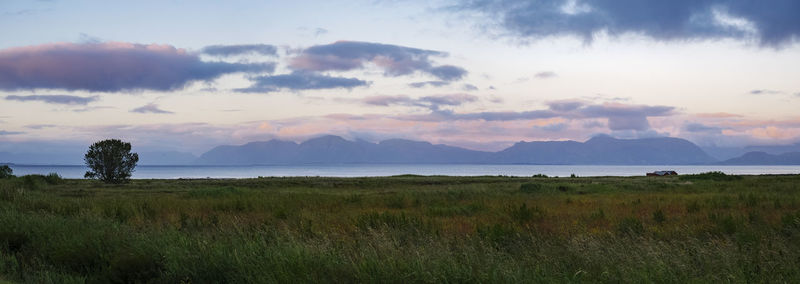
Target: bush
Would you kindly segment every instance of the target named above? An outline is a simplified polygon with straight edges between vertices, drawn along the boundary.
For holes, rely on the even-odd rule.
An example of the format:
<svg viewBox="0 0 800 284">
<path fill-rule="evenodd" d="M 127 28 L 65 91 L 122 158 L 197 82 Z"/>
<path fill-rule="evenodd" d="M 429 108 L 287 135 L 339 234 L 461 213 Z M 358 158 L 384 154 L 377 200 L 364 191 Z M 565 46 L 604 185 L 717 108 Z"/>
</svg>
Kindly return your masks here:
<svg viewBox="0 0 800 284">
<path fill-rule="evenodd" d="M 543 219 L 545 215 L 545 211 L 537 207 L 528 208 L 526 203 L 522 203 L 519 207 L 512 207 L 509 212 L 510 217 L 515 221 L 522 224 L 532 221 L 537 221 Z"/>
<path fill-rule="evenodd" d="M 156 278 L 160 277 L 164 268 L 164 257 L 159 255 L 148 254 L 140 252 L 123 252 L 117 254 L 110 262 L 108 273 L 110 282 L 117 283 L 146 283 Z"/>
<path fill-rule="evenodd" d="M 635 218 L 629 217 L 624 219 L 618 224 L 617 229 L 618 233 L 622 235 L 635 236 L 641 236 L 644 232 L 644 228 L 640 220 Z"/>
<path fill-rule="evenodd" d="M 683 180 L 697 181 L 701 180 L 720 181 L 730 181 L 739 180 L 743 178 L 741 176 L 733 175 L 728 175 L 723 172 L 719 171 L 712 171 L 698 174 L 690 175 L 684 175 L 680 177 Z"/>
<path fill-rule="evenodd" d="M 525 184 L 521 184 L 519 190 L 522 192 L 527 193 L 531 193 L 538 192 L 542 190 L 542 185 L 537 183 L 523 183 Z"/>
<path fill-rule="evenodd" d="M 54 185 L 63 183 L 63 179 L 59 174 L 55 173 L 49 173 L 48 175 L 44 176 L 44 179 L 47 184 Z"/>
<path fill-rule="evenodd" d="M 0 179 L 2 179 L 14 177 L 13 172 L 13 170 L 7 165 L 4 165 L 0 166 Z"/>
<path fill-rule="evenodd" d="M 0 231 L 0 251 L 8 253 L 15 253 L 22 249 L 29 241 L 28 235 L 23 233 L 11 231 Z"/>
<path fill-rule="evenodd" d="M 661 224 L 665 222 L 666 221 L 666 217 L 664 213 L 661 209 L 659 209 L 652 213 L 653 219 L 656 223 Z"/>
</svg>

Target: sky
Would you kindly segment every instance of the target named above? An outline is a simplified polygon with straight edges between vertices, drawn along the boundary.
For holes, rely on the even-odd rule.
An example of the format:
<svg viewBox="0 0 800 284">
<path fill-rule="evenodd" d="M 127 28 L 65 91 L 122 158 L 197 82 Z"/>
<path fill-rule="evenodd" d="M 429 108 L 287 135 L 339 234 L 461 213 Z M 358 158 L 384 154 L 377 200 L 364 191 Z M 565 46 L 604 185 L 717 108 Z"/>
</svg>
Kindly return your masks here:
<svg viewBox="0 0 800 284">
<path fill-rule="evenodd" d="M 495 152 L 520 141 L 565 140 L 583 141 L 599 133 L 621 138 L 680 137 L 705 147 L 794 144 L 800 137 L 800 0 L 527 0 L 413 1 L 391 0 L 314 1 L 50 1 L 5 0 L 0 3 L 0 151 L 33 151 L 63 147 L 86 147 L 97 139 L 120 138 L 140 149 L 202 153 L 218 145 L 277 139 L 300 141 L 326 134 L 375 142 L 393 138 L 420 140 Z"/>
</svg>

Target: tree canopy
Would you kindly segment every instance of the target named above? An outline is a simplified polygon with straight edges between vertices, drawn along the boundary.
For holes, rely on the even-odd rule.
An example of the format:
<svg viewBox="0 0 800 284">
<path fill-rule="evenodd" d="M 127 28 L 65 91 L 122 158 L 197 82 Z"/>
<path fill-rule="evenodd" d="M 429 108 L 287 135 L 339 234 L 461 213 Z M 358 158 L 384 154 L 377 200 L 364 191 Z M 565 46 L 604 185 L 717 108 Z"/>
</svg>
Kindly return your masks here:
<svg viewBox="0 0 800 284">
<path fill-rule="evenodd" d="M 85 155 L 84 160 L 87 166 L 90 170 L 86 172 L 85 177 L 98 179 L 107 183 L 123 183 L 128 181 L 139 159 L 138 153 L 131 153 L 131 144 L 117 139 L 108 139 L 94 143 L 90 146 L 88 151 Z"/>
</svg>

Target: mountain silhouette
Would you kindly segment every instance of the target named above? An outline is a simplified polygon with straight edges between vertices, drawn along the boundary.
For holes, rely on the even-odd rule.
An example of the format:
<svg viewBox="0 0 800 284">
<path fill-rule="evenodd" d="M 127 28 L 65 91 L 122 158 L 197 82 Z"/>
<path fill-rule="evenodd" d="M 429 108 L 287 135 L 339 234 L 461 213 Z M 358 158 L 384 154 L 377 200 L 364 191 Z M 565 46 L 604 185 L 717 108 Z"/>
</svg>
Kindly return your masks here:
<svg viewBox="0 0 800 284">
<path fill-rule="evenodd" d="M 399 139 L 392 139 L 374 143 L 361 140 L 351 141 L 338 136 L 327 135 L 305 141 L 299 144 L 290 141 L 272 140 L 264 142 L 253 142 L 238 146 L 218 146 L 203 154 L 196 160 L 196 164 L 213 165 L 291 165 L 314 164 L 512 164 L 611 164 L 615 165 L 672 164 L 708 164 L 716 161 L 693 143 L 683 139 L 675 138 L 618 139 L 605 135 L 597 136 L 585 142 L 567 141 L 521 142 L 499 152 L 485 152 L 444 145 L 435 145 L 428 142 Z"/>
<path fill-rule="evenodd" d="M 731 165 L 800 165 L 800 152 L 792 152 L 775 155 L 759 151 L 755 151 L 746 153 L 740 157 L 730 159 L 720 162 L 720 164 Z"/>
</svg>

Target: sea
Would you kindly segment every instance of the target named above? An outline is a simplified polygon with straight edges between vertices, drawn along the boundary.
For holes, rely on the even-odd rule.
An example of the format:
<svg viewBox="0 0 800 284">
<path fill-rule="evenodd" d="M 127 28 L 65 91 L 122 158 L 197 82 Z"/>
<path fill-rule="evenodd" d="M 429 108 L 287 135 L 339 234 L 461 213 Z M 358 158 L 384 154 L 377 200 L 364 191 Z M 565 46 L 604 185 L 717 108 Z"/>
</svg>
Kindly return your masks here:
<svg viewBox="0 0 800 284">
<path fill-rule="evenodd" d="M 491 176 L 529 176 L 540 174 L 549 176 L 568 177 L 572 175 L 581 177 L 600 176 L 643 176 L 650 171 L 671 170 L 683 174 L 694 174 L 713 171 L 720 171 L 727 174 L 748 175 L 777 174 L 800 174 L 800 165 L 784 166 L 735 166 L 713 165 L 544 165 L 507 165 L 435 164 L 359 164 L 349 165 L 309 165 L 287 166 L 153 166 L 141 165 L 136 167 L 132 179 L 224 178 L 289 177 L 319 176 L 324 177 L 370 177 L 404 175 Z M 87 168 L 81 165 L 14 165 L 10 165 L 15 175 L 40 174 L 56 173 L 65 178 L 83 178 Z"/>
</svg>

